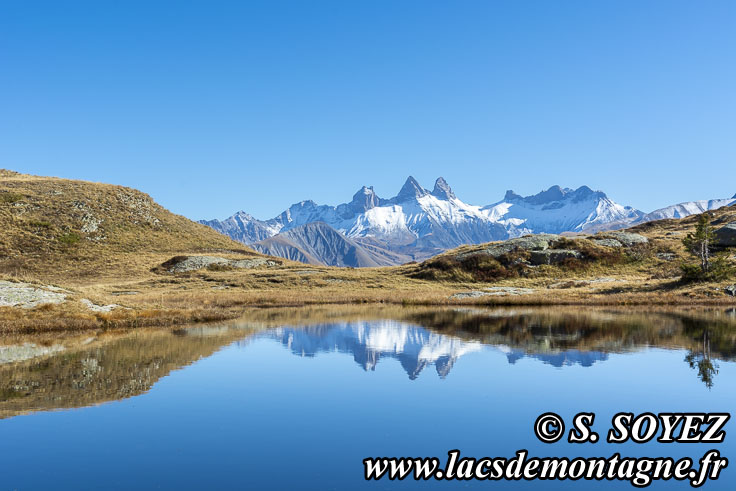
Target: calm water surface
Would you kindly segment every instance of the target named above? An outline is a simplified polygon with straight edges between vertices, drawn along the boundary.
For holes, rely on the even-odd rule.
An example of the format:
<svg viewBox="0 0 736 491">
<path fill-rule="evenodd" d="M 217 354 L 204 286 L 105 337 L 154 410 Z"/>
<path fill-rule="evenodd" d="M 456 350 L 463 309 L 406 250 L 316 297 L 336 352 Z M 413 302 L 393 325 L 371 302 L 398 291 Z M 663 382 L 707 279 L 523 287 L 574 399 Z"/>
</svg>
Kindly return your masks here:
<svg viewBox="0 0 736 491">
<path fill-rule="evenodd" d="M 0 342 L 0 423 L 0 489 L 306 489 L 310 490 L 499 488 L 506 489 L 635 489 L 628 483 L 548 482 L 364 482 L 362 458 L 372 456 L 439 456 L 444 461 L 448 450 L 458 449 L 467 457 L 512 457 L 518 449 L 527 449 L 532 456 L 641 456 L 700 457 L 712 447 L 734 461 L 718 481 L 707 482 L 703 489 L 736 490 L 736 438 L 730 421 L 723 444 L 541 444 L 532 433 L 536 416 L 552 410 L 569 420 L 576 412 L 596 412 L 595 430 L 604 436 L 615 412 L 730 412 L 736 405 L 736 322 L 733 311 L 636 313 L 618 311 L 518 310 L 355 309 L 343 311 L 315 310 L 255 313 L 251 318 L 228 325 L 101 335 L 58 342 L 16 338 Z M 686 482 L 665 482 L 650 486 L 655 489 L 690 489 Z M 41 345 L 51 351 L 30 358 Z M 18 355 L 21 345 L 31 354 Z"/>
</svg>

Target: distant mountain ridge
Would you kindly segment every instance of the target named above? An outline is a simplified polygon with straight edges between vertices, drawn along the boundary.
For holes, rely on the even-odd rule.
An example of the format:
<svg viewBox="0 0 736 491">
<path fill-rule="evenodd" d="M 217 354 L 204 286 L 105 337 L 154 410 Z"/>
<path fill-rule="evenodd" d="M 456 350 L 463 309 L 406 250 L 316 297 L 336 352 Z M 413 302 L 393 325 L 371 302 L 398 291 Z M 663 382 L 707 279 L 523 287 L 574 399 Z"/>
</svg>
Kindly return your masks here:
<svg viewBox="0 0 736 491">
<path fill-rule="evenodd" d="M 375 267 L 391 265 L 408 261 L 409 259 L 379 248 L 372 248 L 369 243 L 361 243 L 360 239 L 350 239 L 323 222 L 310 222 L 261 241 L 251 244 L 254 249 L 263 253 L 315 265 L 362 267 Z"/>
<path fill-rule="evenodd" d="M 690 215 L 703 213 L 703 212 L 720 208 L 726 206 L 736 204 L 736 195 L 730 199 L 723 199 L 703 200 L 680 203 L 656 210 L 643 216 L 641 221 L 643 222 L 663 219 L 682 218 Z"/>
<path fill-rule="evenodd" d="M 665 218 L 676 218 L 736 203 L 736 198 L 682 203 L 648 213 L 616 203 L 603 192 L 584 186 L 574 189 L 553 186 L 537 194 L 525 197 L 508 190 L 501 201 L 485 206 L 470 205 L 460 200 L 445 179 L 438 177 L 431 191 L 422 187 L 417 180 L 409 176 L 395 197 L 386 199 L 379 197 L 372 187 L 364 186 L 355 193 L 350 201 L 336 206 L 320 205 L 311 200 L 300 201 L 270 220 L 261 221 L 242 211 L 224 220 L 204 220 L 200 222 L 234 239 L 251 246 L 260 252 L 314 264 L 360 267 L 399 264 L 413 260 L 419 261 L 460 245 L 484 243 L 536 233 L 592 232 L 627 227 L 641 222 Z"/>
</svg>

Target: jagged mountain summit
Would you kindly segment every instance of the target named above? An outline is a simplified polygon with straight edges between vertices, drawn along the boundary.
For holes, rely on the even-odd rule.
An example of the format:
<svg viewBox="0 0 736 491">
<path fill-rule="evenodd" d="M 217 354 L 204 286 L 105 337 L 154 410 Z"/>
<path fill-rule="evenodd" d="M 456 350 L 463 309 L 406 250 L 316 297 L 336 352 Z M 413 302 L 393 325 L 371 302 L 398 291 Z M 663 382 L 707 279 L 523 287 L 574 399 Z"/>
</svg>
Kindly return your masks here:
<svg viewBox="0 0 736 491">
<path fill-rule="evenodd" d="M 431 191 L 422 187 L 416 179 L 409 176 L 396 196 L 387 199 L 379 197 L 373 188 L 364 186 L 354 194 L 351 201 L 336 206 L 320 205 L 311 200 L 300 201 L 270 220 L 261 221 L 242 211 L 222 221 L 212 220 L 200 222 L 234 239 L 249 245 L 261 252 L 315 264 L 361 267 L 399 264 L 413 260 L 420 261 L 444 251 L 461 245 L 483 243 L 537 233 L 592 232 L 622 228 L 647 221 L 665 218 L 676 218 L 736 203 L 736 198 L 682 203 L 646 214 L 634 208 L 616 203 L 603 192 L 584 186 L 574 189 L 553 186 L 537 194 L 525 197 L 508 190 L 502 200 L 487 206 L 470 205 L 459 199 L 445 179 L 438 177 Z"/>
<path fill-rule="evenodd" d="M 612 223 L 624 225 L 638 221 L 645 214 L 629 206 L 622 206 L 609 198 L 601 191 L 594 191 L 585 185 L 575 190 L 553 186 L 533 196 L 523 197 L 511 191 L 507 191 L 502 201 L 484 208 L 492 220 L 505 225 L 511 237 L 535 233 L 581 232 L 601 229 Z"/>
<path fill-rule="evenodd" d="M 363 187 L 356 192 L 350 202 L 335 206 L 321 205 L 309 200 L 294 204 L 278 216 L 266 221 L 258 220 L 242 211 L 223 221 L 213 220 L 201 222 L 234 239 L 250 245 L 261 252 L 303 261 L 328 265 L 363 266 L 398 264 L 412 260 L 422 260 L 446 250 L 465 244 L 475 244 L 540 232 L 558 233 L 568 231 L 582 231 L 611 222 L 631 222 L 640 218 L 644 213 L 612 202 L 604 193 L 585 187 L 574 190 L 554 186 L 534 196 L 523 197 L 509 190 L 503 201 L 484 207 L 467 204 L 458 198 L 448 183 L 440 176 L 431 191 L 422 187 L 417 180 L 409 176 L 395 197 L 387 199 L 379 197 L 372 187 Z M 319 228 L 302 228 L 319 221 Z"/>
</svg>

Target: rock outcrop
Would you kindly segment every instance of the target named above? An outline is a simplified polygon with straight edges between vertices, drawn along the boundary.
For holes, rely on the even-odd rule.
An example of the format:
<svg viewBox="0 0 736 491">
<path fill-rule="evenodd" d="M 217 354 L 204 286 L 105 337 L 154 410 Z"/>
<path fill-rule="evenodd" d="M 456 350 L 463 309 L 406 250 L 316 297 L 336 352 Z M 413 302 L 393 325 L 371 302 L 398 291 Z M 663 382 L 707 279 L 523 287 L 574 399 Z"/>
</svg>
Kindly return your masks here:
<svg viewBox="0 0 736 491">
<path fill-rule="evenodd" d="M 237 260 L 214 256 L 177 256 L 162 264 L 161 267 L 166 271 L 170 273 L 176 273 L 189 272 L 207 268 L 215 267 L 239 269 L 249 269 L 261 267 L 271 267 L 279 265 L 276 261 L 258 257 L 254 258 Z"/>
<path fill-rule="evenodd" d="M 736 247 L 736 222 L 734 222 L 726 225 L 715 231 L 716 245 L 719 247 Z"/>
<path fill-rule="evenodd" d="M 621 231 L 606 232 L 606 235 L 609 236 L 618 241 L 625 247 L 631 247 L 635 245 L 641 245 L 646 244 L 650 241 L 645 236 L 638 234 L 629 232 Z"/>
<path fill-rule="evenodd" d="M 554 246 L 555 243 L 560 241 L 563 237 L 553 234 L 540 234 L 536 235 L 530 235 L 495 243 L 491 243 L 485 248 L 466 253 L 457 254 L 456 259 L 461 260 L 477 255 L 489 255 L 496 259 L 515 250 L 534 251 L 543 251 Z"/>
<path fill-rule="evenodd" d="M 530 262 L 534 265 L 544 265 L 558 264 L 568 259 L 582 259 L 583 256 L 581 252 L 575 250 L 561 249 L 547 249 L 540 251 L 532 251 L 530 254 Z"/>
<path fill-rule="evenodd" d="M 20 282 L 0 281 L 0 307 L 13 307 L 32 308 L 46 304 L 59 304 L 64 302 L 69 292 L 53 287 L 39 287 Z"/>
</svg>

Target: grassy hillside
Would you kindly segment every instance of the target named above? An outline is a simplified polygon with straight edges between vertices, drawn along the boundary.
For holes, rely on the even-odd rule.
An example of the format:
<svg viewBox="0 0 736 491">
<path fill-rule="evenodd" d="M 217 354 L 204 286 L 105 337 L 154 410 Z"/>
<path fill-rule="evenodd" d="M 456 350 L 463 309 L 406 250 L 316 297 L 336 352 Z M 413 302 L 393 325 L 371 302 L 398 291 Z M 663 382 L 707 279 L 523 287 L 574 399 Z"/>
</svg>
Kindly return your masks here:
<svg viewBox="0 0 736 491">
<path fill-rule="evenodd" d="M 698 217 L 647 223 L 623 232 L 605 232 L 583 236 L 533 236 L 501 242 L 460 247 L 425 261 L 401 266 L 353 269 L 311 265 L 260 255 L 205 226 L 167 211 L 142 192 L 119 186 L 24 175 L 0 170 L 0 332 L 147 326 L 217 320 L 241 316 L 247 308 L 262 307 L 357 303 L 383 303 L 408 305 L 625 304 L 713 304 L 736 305 L 736 298 L 727 294 L 726 287 L 736 282 L 734 274 L 718 283 L 682 283 L 680 265 L 691 260 L 681 241 L 694 228 Z M 714 211 L 714 226 L 736 222 L 736 206 Z M 736 250 L 724 251 L 732 265 L 736 265 Z M 40 302 L 38 298 L 55 298 L 58 303 Z"/>
<path fill-rule="evenodd" d="M 699 215 L 684 218 L 649 222 L 621 231 L 605 231 L 590 235 L 550 236 L 549 249 L 569 252 L 568 256 L 550 264 L 534 264 L 534 244 L 543 239 L 543 235 L 497 243 L 464 246 L 436 256 L 414 267 L 408 274 L 414 277 L 444 282 L 499 282 L 520 285 L 552 285 L 558 289 L 572 288 L 577 283 L 613 276 L 618 282 L 630 281 L 639 283 L 639 289 L 647 285 L 651 290 L 655 285 L 662 291 L 679 290 L 683 292 L 698 288 L 713 289 L 714 284 L 688 285 L 680 284 L 681 264 L 697 262 L 685 248 L 681 239 L 694 231 Z M 712 224 L 716 229 L 728 223 L 736 222 L 736 205 L 712 211 Z M 724 255 L 729 263 L 736 268 L 736 250 L 725 249 L 718 252 Z M 645 241 L 622 245 L 620 239 L 629 235 L 632 240 L 642 236 Z M 493 254 L 495 249 L 519 241 L 520 246 L 501 250 L 499 254 Z M 723 283 L 736 281 L 734 274 Z"/>
<path fill-rule="evenodd" d="M 256 255 L 252 251 L 207 227 L 170 212 L 154 202 L 147 194 L 122 186 L 26 175 L 0 169 L 0 228 L 4 231 L 0 236 L 0 275 L 72 284 L 115 278 L 135 277 L 150 269 L 152 265 L 178 254 L 226 251 L 244 255 Z"/>
</svg>

